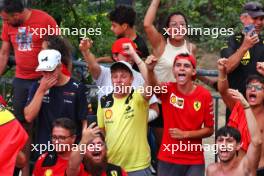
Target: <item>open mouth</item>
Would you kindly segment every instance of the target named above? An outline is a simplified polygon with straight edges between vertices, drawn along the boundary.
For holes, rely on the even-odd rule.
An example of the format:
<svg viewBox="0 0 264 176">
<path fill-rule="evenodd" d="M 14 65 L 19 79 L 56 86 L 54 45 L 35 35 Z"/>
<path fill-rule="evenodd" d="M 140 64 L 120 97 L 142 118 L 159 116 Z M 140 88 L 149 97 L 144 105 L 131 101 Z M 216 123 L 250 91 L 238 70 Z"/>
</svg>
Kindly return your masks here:
<svg viewBox="0 0 264 176">
<path fill-rule="evenodd" d="M 182 73 L 179 73 L 178 76 L 179 81 L 184 81 L 186 77 L 186 74 Z"/>
<path fill-rule="evenodd" d="M 249 94 L 249 101 L 251 102 L 255 102 L 257 97 L 256 94 L 251 94 L 253 93 Z"/>
<path fill-rule="evenodd" d="M 220 155 L 223 157 L 227 157 L 229 152 L 226 150 L 222 150 L 221 152 L 220 150 Z"/>
<path fill-rule="evenodd" d="M 95 151 L 91 153 L 93 154 L 92 155 L 93 157 L 98 159 L 98 157 L 99 159 L 101 155 L 101 151 Z"/>
</svg>

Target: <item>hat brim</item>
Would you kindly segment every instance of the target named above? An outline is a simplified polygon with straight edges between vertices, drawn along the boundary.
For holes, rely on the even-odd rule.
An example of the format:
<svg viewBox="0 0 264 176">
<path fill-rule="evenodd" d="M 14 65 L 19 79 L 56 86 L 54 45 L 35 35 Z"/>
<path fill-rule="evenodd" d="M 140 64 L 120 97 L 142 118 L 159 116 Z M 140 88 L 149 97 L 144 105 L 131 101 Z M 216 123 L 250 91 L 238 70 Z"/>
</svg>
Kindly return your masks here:
<svg viewBox="0 0 264 176">
<path fill-rule="evenodd" d="M 130 67 L 129 69 L 129 65 L 128 67 L 125 63 L 119 62 L 114 62 L 111 66 L 110 68 L 111 72 L 120 68 L 126 69 L 127 71 L 131 73 L 132 76 L 134 76 L 133 71 Z"/>
<path fill-rule="evenodd" d="M 264 12 L 261 11 L 257 12 L 250 12 L 249 10 L 248 14 L 253 18 L 264 16 Z"/>
<path fill-rule="evenodd" d="M 37 72 L 44 71 L 50 71 L 48 72 L 53 71 L 54 71 L 57 66 L 57 65 L 52 66 L 52 67 L 44 65 L 39 65 L 36 69 L 35 71 Z"/>
</svg>

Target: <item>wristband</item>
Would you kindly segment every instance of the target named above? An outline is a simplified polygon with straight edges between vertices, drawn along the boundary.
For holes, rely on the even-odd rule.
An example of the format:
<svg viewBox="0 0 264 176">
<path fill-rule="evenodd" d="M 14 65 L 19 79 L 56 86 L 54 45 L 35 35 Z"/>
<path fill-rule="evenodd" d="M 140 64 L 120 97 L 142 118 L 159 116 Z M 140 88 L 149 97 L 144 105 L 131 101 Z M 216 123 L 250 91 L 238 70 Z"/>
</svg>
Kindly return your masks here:
<svg viewBox="0 0 264 176">
<path fill-rule="evenodd" d="M 250 105 L 248 105 L 244 107 L 244 110 L 247 109 L 251 108 L 250 107 Z"/>
<path fill-rule="evenodd" d="M 227 77 L 223 78 L 218 78 L 218 81 L 226 81 L 227 79 Z"/>
<path fill-rule="evenodd" d="M 158 113 L 154 110 L 153 109 L 149 109 L 148 123 L 149 122 L 150 122 L 154 120 L 158 117 Z"/>
</svg>

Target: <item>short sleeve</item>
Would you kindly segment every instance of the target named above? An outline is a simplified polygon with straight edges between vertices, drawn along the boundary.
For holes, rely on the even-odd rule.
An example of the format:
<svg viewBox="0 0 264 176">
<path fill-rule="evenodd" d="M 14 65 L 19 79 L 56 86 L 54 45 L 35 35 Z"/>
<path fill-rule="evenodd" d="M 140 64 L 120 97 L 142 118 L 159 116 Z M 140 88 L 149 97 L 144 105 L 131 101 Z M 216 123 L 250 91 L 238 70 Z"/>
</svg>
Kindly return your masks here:
<svg viewBox="0 0 264 176">
<path fill-rule="evenodd" d="M 97 86 L 103 86 L 106 81 L 108 81 L 107 78 L 108 80 L 109 76 L 111 73 L 109 68 L 102 66 L 100 66 L 101 71 L 99 76 L 98 79 L 94 80 L 95 81 Z"/>
<path fill-rule="evenodd" d="M 231 55 L 235 53 L 238 48 L 239 45 L 238 44 L 235 38 L 235 36 L 231 36 L 226 43 L 224 47 L 223 46 L 220 52 L 220 56 L 223 58 L 227 58 L 231 56 Z"/>
<path fill-rule="evenodd" d="M 59 25 L 58 27 L 57 23 L 53 17 L 47 14 L 47 21 L 46 19 L 47 24 L 47 28 L 55 29 L 53 30 L 57 32 L 54 33 L 54 35 L 60 35 L 60 31 L 59 33 L 60 30 L 57 29 L 59 29 Z M 51 35 L 53 35 L 52 33 Z"/>
<path fill-rule="evenodd" d="M 27 100 L 26 106 L 31 102 L 39 86 L 40 85 L 36 82 L 34 83 L 33 83 L 31 87 L 28 95 Z"/>
<path fill-rule="evenodd" d="M 8 24 L 7 23 L 3 23 L 2 30 L 1 38 L 3 41 L 7 41 L 8 42 L 10 40 L 8 34 Z"/>
<path fill-rule="evenodd" d="M 208 95 L 206 97 L 205 102 L 204 117 L 204 126 L 207 127 L 213 127 L 214 125 L 214 106 L 213 99 L 210 93 L 208 91 Z"/>
</svg>

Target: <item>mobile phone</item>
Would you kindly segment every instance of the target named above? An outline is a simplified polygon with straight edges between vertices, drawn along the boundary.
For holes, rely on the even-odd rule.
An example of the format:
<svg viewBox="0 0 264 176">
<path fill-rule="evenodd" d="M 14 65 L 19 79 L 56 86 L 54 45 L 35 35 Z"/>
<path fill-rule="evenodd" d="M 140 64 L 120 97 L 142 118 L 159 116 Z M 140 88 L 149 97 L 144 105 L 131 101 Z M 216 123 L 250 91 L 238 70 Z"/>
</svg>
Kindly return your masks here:
<svg viewBox="0 0 264 176">
<path fill-rule="evenodd" d="M 246 25 L 243 30 L 244 33 L 246 34 L 250 32 L 251 31 L 253 31 L 251 35 L 252 36 L 256 34 L 255 30 L 255 26 L 252 24 L 248 25 Z"/>
</svg>

